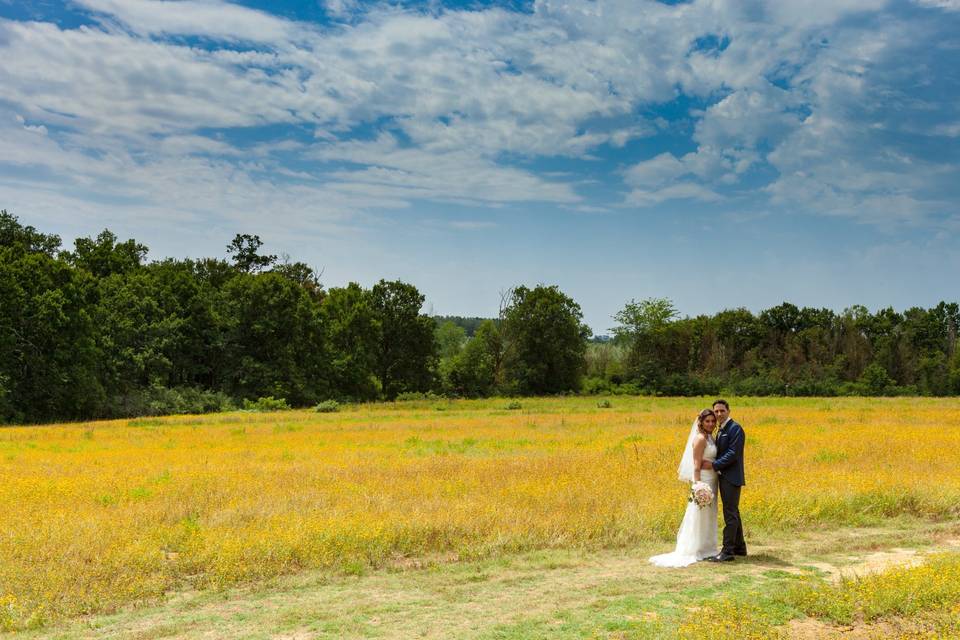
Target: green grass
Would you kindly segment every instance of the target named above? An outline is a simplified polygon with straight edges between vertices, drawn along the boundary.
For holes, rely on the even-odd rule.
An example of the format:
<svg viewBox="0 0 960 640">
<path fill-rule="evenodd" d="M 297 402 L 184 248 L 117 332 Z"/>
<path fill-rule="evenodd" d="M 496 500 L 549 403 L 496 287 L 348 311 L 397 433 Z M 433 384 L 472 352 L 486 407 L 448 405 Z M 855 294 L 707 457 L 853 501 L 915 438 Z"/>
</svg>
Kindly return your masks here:
<svg viewBox="0 0 960 640">
<path fill-rule="evenodd" d="M 923 551 L 943 548 L 942 539 L 960 535 L 960 527 L 950 523 L 933 524 L 911 519 L 899 519 L 871 529 L 827 529 L 784 537 L 755 535 L 751 541 L 756 552 L 745 561 L 722 565 L 703 563 L 681 571 L 652 568 L 645 560 L 664 545 L 647 545 L 619 550 L 546 550 L 449 564 L 444 558 L 425 559 L 414 567 L 399 565 L 355 575 L 314 572 L 274 579 L 258 586 L 172 594 L 153 604 L 80 619 L 16 636 L 27 639 L 211 638 L 468 638 L 482 640 L 673 638 L 775 637 L 785 623 L 812 614 L 828 623 L 848 620 L 814 609 L 800 594 L 821 594 L 825 603 L 853 582 L 834 585 L 824 579 L 827 570 L 852 572 L 879 550 L 912 546 Z M 933 601 L 943 604 L 952 592 L 941 590 Z M 940 607 L 946 616 L 938 628 L 949 630 L 949 609 Z M 905 589 L 912 583 L 906 577 L 890 589 Z M 879 616 L 918 612 L 900 608 Z M 882 594 L 878 601 L 893 601 Z"/>
</svg>

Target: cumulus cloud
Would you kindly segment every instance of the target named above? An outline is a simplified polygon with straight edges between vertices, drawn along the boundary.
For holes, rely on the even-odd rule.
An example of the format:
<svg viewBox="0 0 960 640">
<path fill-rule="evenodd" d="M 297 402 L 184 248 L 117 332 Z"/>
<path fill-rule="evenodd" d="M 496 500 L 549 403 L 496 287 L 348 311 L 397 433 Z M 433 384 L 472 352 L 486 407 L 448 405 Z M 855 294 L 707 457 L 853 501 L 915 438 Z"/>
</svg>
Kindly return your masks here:
<svg viewBox="0 0 960 640">
<path fill-rule="evenodd" d="M 673 5 L 647 0 L 538 0 L 528 14 L 499 9 L 422 11 L 344 0 L 326 0 L 322 7 L 336 20 L 328 25 L 307 24 L 219 0 L 77 0 L 96 24 L 69 29 L 50 22 L 0 21 L 0 82 L 4 89 L 0 138 L 8 150 L 0 165 L 19 168 L 7 189 L 70 190 L 70 197 L 138 201 L 144 210 L 174 203 L 187 215 L 228 215 L 246 201 L 265 204 L 274 198 L 303 218 L 336 219 L 351 212 L 408 207 L 418 201 L 460 202 L 483 207 L 542 201 L 581 211 L 591 208 L 577 165 L 596 178 L 595 159 L 615 157 L 622 170 L 611 169 L 598 179 L 632 207 L 653 207 L 669 200 L 719 201 L 749 195 L 752 206 L 776 205 L 811 212 L 929 222 L 941 215 L 957 177 L 956 157 L 935 138 L 956 138 L 960 114 L 940 78 L 956 79 L 956 71 L 924 43 L 946 40 L 957 18 L 926 19 L 957 7 L 953 0 L 915 0 L 920 16 L 899 19 L 884 0 L 819 0 L 804 4 L 702 0 Z M 548 163 L 560 158 L 575 166 L 557 174 Z M 653 152 L 662 137 L 673 137 L 668 151 Z"/>
</svg>

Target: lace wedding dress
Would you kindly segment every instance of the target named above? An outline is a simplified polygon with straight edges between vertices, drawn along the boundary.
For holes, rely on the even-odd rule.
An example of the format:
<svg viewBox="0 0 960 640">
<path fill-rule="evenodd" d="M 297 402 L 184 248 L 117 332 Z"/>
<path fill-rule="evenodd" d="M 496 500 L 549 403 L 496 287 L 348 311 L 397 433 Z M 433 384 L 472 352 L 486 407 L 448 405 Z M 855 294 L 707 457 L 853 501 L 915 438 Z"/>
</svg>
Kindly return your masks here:
<svg viewBox="0 0 960 640">
<path fill-rule="evenodd" d="M 688 505 L 677 536 L 676 549 L 671 553 L 654 556 L 649 559 L 652 564 L 662 567 L 684 567 L 704 559 L 718 554 L 718 509 L 717 505 L 718 477 L 714 470 L 701 470 L 701 481 L 709 485 L 715 496 L 712 503 L 702 508 L 691 502 Z M 703 456 L 705 460 L 715 461 L 717 450 L 716 445 L 712 438 L 709 438 Z M 688 447 L 693 445 L 689 442 Z"/>
</svg>

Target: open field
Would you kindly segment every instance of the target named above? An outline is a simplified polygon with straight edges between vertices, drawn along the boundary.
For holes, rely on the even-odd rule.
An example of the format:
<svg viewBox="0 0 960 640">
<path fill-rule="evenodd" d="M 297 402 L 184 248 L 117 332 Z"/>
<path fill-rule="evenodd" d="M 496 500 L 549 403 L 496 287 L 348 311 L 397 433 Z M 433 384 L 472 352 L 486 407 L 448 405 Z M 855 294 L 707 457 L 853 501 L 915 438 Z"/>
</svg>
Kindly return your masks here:
<svg viewBox="0 0 960 640">
<path fill-rule="evenodd" d="M 620 557 L 621 580 L 648 573 L 642 562 L 648 552 L 668 549 L 684 506 L 684 487 L 674 480 L 677 458 L 694 414 L 707 400 L 620 397 L 604 410 L 591 398 L 522 400 L 519 410 L 507 410 L 508 400 L 422 402 L 351 407 L 339 413 L 243 413 L 0 429 L 0 532 L 0 624 L 11 629 L 55 624 L 63 618 L 110 611 L 176 591 L 209 603 L 219 587 L 276 583 L 276 576 L 357 584 L 350 580 L 417 581 L 417 576 L 458 576 L 465 571 L 529 562 L 587 564 Z M 948 453 L 960 450 L 957 399 L 732 399 L 733 414 L 747 430 L 747 484 L 743 504 L 748 539 L 777 549 L 797 536 L 829 531 L 828 543 L 817 543 L 821 556 L 844 551 L 836 544 L 849 527 L 890 527 L 891 518 L 911 522 L 894 547 L 918 545 L 960 513 L 960 478 Z M 762 557 L 733 571 L 752 576 L 744 584 L 771 577 Z M 809 548 L 791 548 L 788 565 L 818 562 Z M 698 566 L 684 580 L 715 575 Z M 645 589 L 652 598 L 662 572 Z M 560 590 L 577 589 L 575 575 Z M 580 625 L 592 633 L 617 631 Z M 352 635 L 365 635 L 360 620 Z"/>
<path fill-rule="evenodd" d="M 825 638 L 914 637 L 943 638 L 960 631 L 960 610 L 952 609 L 960 595 L 960 525 L 901 518 L 879 527 L 814 530 L 754 539 L 754 554 L 746 561 L 720 567 L 704 563 L 678 572 L 648 566 L 646 558 L 663 547 L 647 542 L 625 549 L 550 549 L 455 563 L 431 562 L 417 568 L 372 570 L 364 575 L 334 575 L 324 571 L 309 571 L 222 590 L 194 590 L 178 593 L 156 605 L 126 607 L 115 613 L 88 616 L 17 635 L 18 640 L 96 640 L 232 638 L 341 639 L 467 638 L 481 640 L 675 638 Z M 825 594 L 842 609 L 846 602 L 836 591 L 859 596 L 877 580 L 890 587 L 867 600 L 871 604 L 907 603 L 927 607 L 926 616 L 906 616 L 894 609 L 878 620 L 836 621 L 817 610 L 805 611 Z M 903 577 L 921 579 L 930 585 L 924 600 L 915 585 L 908 584 L 910 597 L 904 598 Z M 953 549 L 952 562 L 946 572 L 933 553 Z M 838 576 L 864 575 L 863 582 L 837 583 Z M 943 578 L 930 581 L 930 571 Z"/>
</svg>

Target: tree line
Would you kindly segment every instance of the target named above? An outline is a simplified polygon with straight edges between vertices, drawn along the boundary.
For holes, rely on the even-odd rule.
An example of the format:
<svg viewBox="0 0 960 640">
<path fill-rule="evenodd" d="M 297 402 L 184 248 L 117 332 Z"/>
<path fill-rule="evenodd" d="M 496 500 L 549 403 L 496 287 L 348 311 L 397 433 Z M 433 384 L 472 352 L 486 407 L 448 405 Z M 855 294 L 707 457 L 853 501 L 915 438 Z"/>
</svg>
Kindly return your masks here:
<svg viewBox="0 0 960 640">
<path fill-rule="evenodd" d="M 410 283 L 383 280 L 368 288 L 355 283 L 326 289 L 309 265 L 265 253 L 258 235 L 237 234 L 221 258 L 147 260 L 148 247 L 132 239 L 122 241 L 107 229 L 94 238 L 77 238 L 72 249 L 64 248 L 59 237 L 41 232 L 0 211 L 0 422 L 35 422 L 222 410 L 265 399 L 294 406 L 308 406 L 325 401 L 388 400 L 434 394 L 462 397 L 572 393 L 702 394 L 713 393 L 824 395 L 903 393 L 941 395 L 960 393 L 960 360 L 956 351 L 958 305 L 942 303 L 933 309 L 882 310 L 874 314 L 859 306 L 840 313 L 785 304 L 755 315 L 742 308 L 694 318 L 680 318 L 669 300 L 630 301 L 618 315 L 612 341 L 592 342 L 579 305 L 556 286 L 516 287 L 503 295 L 495 318 L 431 318 L 421 312 L 425 297 Z"/>
</svg>

